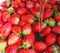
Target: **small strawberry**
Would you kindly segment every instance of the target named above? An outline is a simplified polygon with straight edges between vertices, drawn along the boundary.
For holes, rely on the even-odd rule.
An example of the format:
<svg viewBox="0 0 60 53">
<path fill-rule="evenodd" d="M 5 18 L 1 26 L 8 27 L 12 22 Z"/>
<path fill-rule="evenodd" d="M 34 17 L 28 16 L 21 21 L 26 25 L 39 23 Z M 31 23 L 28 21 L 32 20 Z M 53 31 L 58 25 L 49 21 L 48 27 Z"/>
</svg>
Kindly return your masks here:
<svg viewBox="0 0 60 53">
<path fill-rule="evenodd" d="M 58 10 L 57 6 L 56 5 L 52 5 L 52 9 L 54 10 Z"/>
<path fill-rule="evenodd" d="M 9 22 L 14 25 L 18 25 L 20 21 L 20 20 L 19 16 L 14 15 L 13 17 L 12 15 L 8 21 Z"/>
<path fill-rule="evenodd" d="M 31 49 L 22 49 L 18 52 L 21 53 L 36 53 L 35 50 Z"/>
<path fill-rule="evenodd" d="M 17 12 L 19 15 L 23 15 L 27 13 L 27 9 L 25 8 L 19 8 Z"/>
<path fill-rule="evenodd" d="M 28 24 L 27 24 L 23 26 L 22 29 L 22 34 L 25 35 L 29 35 L 32 31 L 32 29 L 30 25 Z"/>
<path fill-rule="evenodd" d="M 45 39 L 45 41 L 48 46 L 52 45 L 56 43 L 56 39 L 57 39 L 56 35 L 52 33 L 50 33 L 50 35 L 49 33 Z"/>
<path fill-rule="evenodd" d="M 8 37 L 11 31 L 12 26 L 11 25 L 10 23 L 6 23 L 6 24 L 2 26 L 0 30 L 0 34 L 4 37 Z"/>
<path fill-rule="evenodd" d="M 47 47 L 47 45 L 43 42 L 35 42 L 34 44 L 34 48 L 38 51 L 44 51 Z"/>
<path fill-rule="evenodd" d="M 45 28 L 42 32 L 42 36 L 46 36 L 51 32 L 51 28 L 49 27 Z"/>
<path fill-rule="evenodd" d="M 35 36 L 34 33 L 32 33 L 30 34 L 23 39 L 23 43 L 21 44 L 24 44 L 20 47 L 27 48 L 28 48 L 32 46 L 35 40 Z"/>
<path fill-rule="evenodd" d="M 49 47 L 48 47 L 44 53 L 58 53 L 58 48 L 57 47 L 59 46 L 53 45 Z"/>
<path fill-rule="evenodd" d="M 10 45 L 14 44 L 18 42 L 20 38 L 19 34 L 15 32 L 15 33 L 10 34 L 8 40 L 8 45 Z"/>
<path fill-rule="evenodd" d="M 34 2 L 31 1 L 27 1 L 26 3 L 26 7 L 29 9 L 33 8 L 34 6 Z"/>
<path fill-rule="evenodd" d="M 58 36 L 58 42 L 57 40 L 59 47 L 60 45 L 60 36 Z"/>
<path fill-rule="evenodd" d="M 17 53 L 18 47 L 15 43 L 14 45 L 11 45 L 7 46 L 6 51 L 6 53 Z"/>
<path fill-rule="evenodd" d="M 50 10 L 46 10 L 43 15 L 43 20 L 49 19 L 53 14 L 54 13 Z"/>
<path fill-rule="evenodd" d="M 9 20 L 8 19 L 10 18 L 10 13 L 8 12 L 4 12 L 2 16 L 2 20 L 5 22 Z"/>
<path fill-rule="evenodd" d="M 13 26 L 12 29 L 13 32 L 21 33 L 21 27 L 19 26 Z"/>
<path fill-rule="evenodd" d="M 52 32 L 57 33 L 55 34 L 60 34 L 60 26 L 56 26 L 52 28 Z"/>
</svg>

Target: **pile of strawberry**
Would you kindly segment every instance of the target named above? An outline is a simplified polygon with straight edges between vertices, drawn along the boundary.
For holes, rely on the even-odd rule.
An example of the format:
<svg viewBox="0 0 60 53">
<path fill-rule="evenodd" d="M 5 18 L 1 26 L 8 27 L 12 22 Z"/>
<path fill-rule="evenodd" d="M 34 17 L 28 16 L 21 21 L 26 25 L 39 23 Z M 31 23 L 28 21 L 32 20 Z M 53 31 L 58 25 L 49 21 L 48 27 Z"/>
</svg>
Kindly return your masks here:
<svg viewBox="0 0 60 53">
<path fill-rule="evenodd" d="M 2 8 L 0 10 L 0 52 L 5 53 L 60 53 L 60 0 L 47 0 L 45 4 L 44 2 L 44 5 L 42 5 L 44 8 L 44 12 L 42 18 L 43 22 L 41 24 L 40 18 L 41 20 L 41 13 L 40 15 L 41 7 L 40 3 L 41 1 L 39 0 L 7 0 L 5 1 L 1 4 Z"/>
</svg>

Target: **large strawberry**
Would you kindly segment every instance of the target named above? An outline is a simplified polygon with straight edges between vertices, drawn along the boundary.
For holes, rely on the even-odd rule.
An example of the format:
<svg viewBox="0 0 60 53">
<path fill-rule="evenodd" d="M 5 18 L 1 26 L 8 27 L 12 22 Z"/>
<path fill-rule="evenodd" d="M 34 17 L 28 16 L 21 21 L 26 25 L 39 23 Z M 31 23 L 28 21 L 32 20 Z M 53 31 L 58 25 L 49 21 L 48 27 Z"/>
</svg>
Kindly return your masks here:
<svg viewBox="0 0 60 53">
<path fill-rule="evenodd" d="M 9 45 L 6 49 L 6 53 L 17 53 L 18 47 L 15 43 L 14 45 Z"/>
<path fill-rule="evenodd" d="M 48 46 L 52 45 L 56 43 L 56 39 L 57 39 L 56 35 L 52 33 L 50 33 L 50 35 L 49 33 L 45 39 L 45 41 Z"/>
<path fill-rule="evenodd" d="M 15 32 L 15 33 L 10 34 L 8 40 L 8 45 L 11 45 L 17 43 L 21 37 L 20 36 L 19 34 Z"/>
<path fill-rule="evenodd" d="M 60 34 L 60 26 L 56 26 L 52 28 L 52 32 L 57 33 L 55 34 Z"/>
<path fill-rule="evenodd" d="M 23 35 L 27 35 L 31 33 L 32 31 L 32 29 L 30 25 L 29 24 L 25 24 L 22 28 L 22 33 Z"/>
<path fill-rule="evenodd" d="M 18 52 L 21 53 L 36 53 L 35 50 L 31 49 L 22 49 Z"/>
<path fill-rule="evenodd" d="M 20 47 L 27 48 L 28 48 L 32 46 L 35 40 L 35 36 L 34 33 L 32 33 L 30 34 L 24 38 L 22 44 L 24 44 Z"/>
<path fill-rule="evenodd" d="M 11 25 L 10 23 L 6 23 L 6 24 L 2 26 L 0 30 L 0 34 L 5 37 L 8 37 L 11 31 L 12 26 Z"/>
<path fill-rule="evenodd" d="M 34 48 L 38 51 L 44 51 L 47 47 L 47 45 L 43 42 L 35 42 L 34 44 Z"/>
</svg>

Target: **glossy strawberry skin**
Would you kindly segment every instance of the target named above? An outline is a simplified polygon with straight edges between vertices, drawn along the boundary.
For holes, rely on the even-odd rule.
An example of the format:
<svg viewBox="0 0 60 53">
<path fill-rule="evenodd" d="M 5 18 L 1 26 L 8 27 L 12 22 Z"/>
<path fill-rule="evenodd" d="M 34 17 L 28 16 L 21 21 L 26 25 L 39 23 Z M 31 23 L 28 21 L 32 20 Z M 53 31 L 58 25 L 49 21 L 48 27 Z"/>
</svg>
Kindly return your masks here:
<svg viewBox="0 0 60 53">
<path fill-rule="evenodd" d="M 57 39 L 56 35 L 52 33 L 48 34 L 48 35 L 45 39 L 46 44 L 49 46 L 55 44 Z"/>
<path fill-rule="evenodd" d="M 57 33 L 55 34 L 60 34 L 60 26 L 56 26 L 52 28 L 52 32 Z"/>
<path fill-rule="evenodd" d="M 38 42 L 34 43 L 34 48 L 38 51 L 44 51 L 47 47 L 47 45 L 43 42 Z"/>
<path fill-rule="evenodd" d="M 13 34 L 9 35 L 8 41 L 8 45 L 10 45 L 14 44 L 18 42 L 20 38 L 19 34 L 15 32 L 16 33 L 11 33 Z"/>
<path fill-rule="evenodd" d="M 36 53 L 34 50 L 30 49 L 23 49 L 18 52 L 20 53 Z"/>
<path fill-rule="evenodd" d="M 11 45 L 6 48 L 6 53 L 17 53 L 18 47 L 16 44 L 15 45 Z"/>
<path fill-rule="evenodd" d="M 0 32 L 4 37 L 8 37 L 11 31 L 12 27 L 13 26 L 9 23 L 7 23 L 4 25 L 3 26 L 0 30 Z"/>
</svg>

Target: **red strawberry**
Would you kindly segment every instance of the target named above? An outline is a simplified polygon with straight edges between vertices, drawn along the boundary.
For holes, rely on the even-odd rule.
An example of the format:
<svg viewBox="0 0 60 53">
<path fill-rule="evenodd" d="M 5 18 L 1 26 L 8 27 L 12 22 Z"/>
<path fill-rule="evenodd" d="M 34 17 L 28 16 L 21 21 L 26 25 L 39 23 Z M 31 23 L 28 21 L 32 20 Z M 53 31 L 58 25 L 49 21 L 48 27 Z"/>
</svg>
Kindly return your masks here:
<svg viewBox="0 0 60 53">
<path fill-rule="evenodd" d="M 33 8 L 34 6 L 34 2 L 31 1 L 27 1 L 26 3 L 26 7 L 29 9 Z"/>
<path fill-rule="evenodd" d="M 52 9 L 54 10 L 58 10 L 57 6 L 56 5 L 52 5 Z"/>
<path fill-rule="evenodd" d="M 51 45 L 53 46 L 48 47 L 44 53 L 53 53 L 51 52 L 55 53 L 58 53 L 58 49 L 56 45 Z"/>
<path fill-rule="evenodd" d="M 58 36 L 58 44 L 60 47 L 60 36 Z"/>
<path fill-rule="evenodd" d="M 11 31 L 12 26 L 11 25 L 10 23 L 7 23 L 4 25 L 3 26 L 0 30 L 0 34 L 1 34 L 5 37 L 9 36 L 9 35 Z"/>
<path fill-rule="evenodd" d="M 0 10 L 0 20 L 2 17 L 2 12 Z"/>
<path fill-rule="evenodd" d="M 43 15 L 43 20 L 49 19 L 53 14 L 54 13 L 50 10 L 46 10 Z"/>
<path fill-rule="evenodd" d="M 49 9 L 53 7 L 49 4 L 47 3 L 45 3 L 45 9 L 48 9 L 49 7 Z"/>
<path fill-rule="evenodd" d="M 17 32 L 20 33 L 21 31 L 21 27 L 19 26 L 13 26 L 12 29 L 13 32 Z"/>
<path fill-rule="evenodd" d="M 49 27 L 45 28 L 42 32 L 42 36 L 46 36 L 51 32 L 51 28 Z"/>
<path fill-rule="evenodd" d="M 47 45 L 43 42 L 37 42 L 34 44 L 34 48 L 38 51 L 44 51 L 47 47 Z"/>
<path fill-rule="evenodd" d="M 16 9 L 18 8 L 18 3 L 16 2 L 12 2 L 12 6 Z"/>
<path fill-rule="evenodd" d="M 32 33 L 30 34 L 23 39 L 23 43 L 22 47 L 24 48 L 28 48 L 33 45 L 34 41 L 35 41 L 35 37 L 34 33 Z"/>
<path fill-rule="evenodd" d="M 15 2 L 20 3 L 22 1 L 20 0 L 15 0 Z"/>
<path fill-rule="evenodd" d="M 56 0 L 50 0 L 50 4 L 55 4 L 56 2 Z"/>
<path fill-rule="evenodd" d="M 58 22 L 60 21 L 60 15 L 58 15 L 54 17 L 54 19 L 57 23 Z"/>
<path fill-rule="evenodd" d="M 52 28 L 52 32 L 57 33 L 55 34 L 60 34 L 60 26 L 56 26 Z"/>
<path fill-rule="evenodd" d="M 31 49 L 22 49 L 18 52 L 21 53 L 36 53 L 35 50 Z"/>
<path fill-rule="evenodd" d="M 56 39 L 57 39 L 56 35 L 52 33 L 48 34 L 48 35 L 45 39 L 45 41 L 48 46 L 52 45 L 56 43 Z"/>
<path fill-rule="evenodd" d="M 22 15 L 21 20 L 27 22 L 25 23 L 32 24 L 34 22 L 34 18 L 33 15 L 29 14 L 24 16 L 23 17 Z"/>
<path fill-rule="evenodd" d="M 4 12 L 2 16 L 2 20 L 5 22 L 9 20 L 8 19 L 10 18 L 10 13 L 8 12 Z"/>
<path fill-rule="evenodd" d="M 19 15 L 23 15 L 27 13 L 27 9 L 25 8 L 19 8 L 17 12 Z"/>
<path fill-rule="evenodd" d="M 28 24 L 27 24 L 23 26 L 22 29 L 22 33 L 23 35 L 27 35 L 31 33 L 32 31 L 32 29 L 30 25 Z"/>
<path fill-rule="evenodd" d="M 16 16 L 9 17 L 11 18 L 7 21 L 14 25 L 18 25 L 20 21 L 20 18 L 19 17 L 15 15 Z"/>
<path fill-rule="evenodd" d="M 6 53 L 17 53 L 18 47 L 16 44 L 14 45 L 9 45 L 6 49 Z"/>
<path fill-rule="evenodd" d="M 8 41 L 8 45 L 11 45 L 17 43 L 19 41 L 20 37 L 18 33 L 13 33 L 9 35 Z"/>
</svg>

